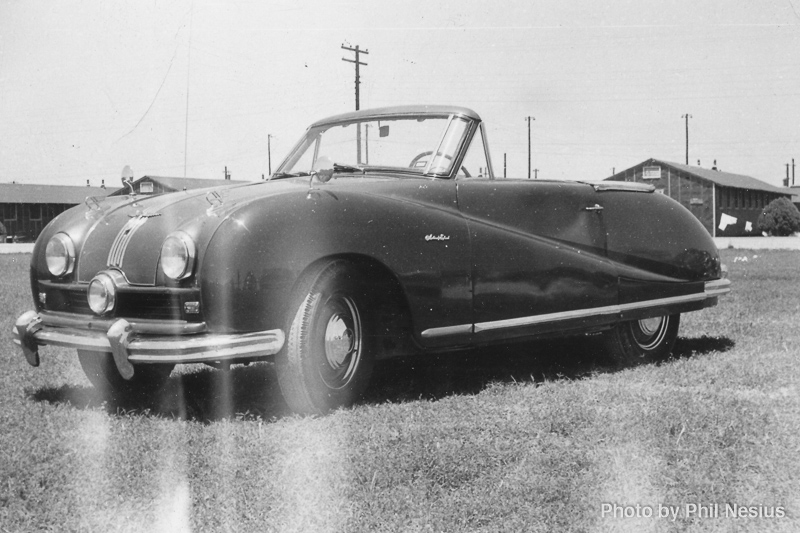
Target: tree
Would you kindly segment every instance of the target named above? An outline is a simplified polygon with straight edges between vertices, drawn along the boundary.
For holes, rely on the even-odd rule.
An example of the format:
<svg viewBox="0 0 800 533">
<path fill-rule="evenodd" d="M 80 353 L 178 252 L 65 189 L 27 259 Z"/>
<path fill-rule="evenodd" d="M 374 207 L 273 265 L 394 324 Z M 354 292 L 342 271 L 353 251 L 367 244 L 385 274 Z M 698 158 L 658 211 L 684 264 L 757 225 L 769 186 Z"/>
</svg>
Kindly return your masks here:
<svg viewBox="0 0 800 533">
<path fill-rule="evenodd" d="M 758 219 L 757 224 L 759 230 L 775 236 L 786 236 L 791 235 L 795 232 L 800 231 L 800 212 L 794 204 L 787 198 L 781 197 L 769 203 L 764 209 Z"/>
</svg>

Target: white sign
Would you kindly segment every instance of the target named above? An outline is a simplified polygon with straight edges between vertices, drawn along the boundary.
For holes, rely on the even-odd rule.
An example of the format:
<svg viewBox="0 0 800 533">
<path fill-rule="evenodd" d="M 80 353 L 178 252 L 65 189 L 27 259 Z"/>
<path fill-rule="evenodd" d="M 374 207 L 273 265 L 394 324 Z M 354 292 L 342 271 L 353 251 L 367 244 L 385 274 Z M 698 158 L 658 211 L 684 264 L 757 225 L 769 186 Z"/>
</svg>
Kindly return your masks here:
<svg viewBox="0 0 800 533">
<path fill-rule="evenodd" d="M 722 213 L 720 219 L 719 229 L 724 231 L 728 225 L 733 225 L 737 223 L 737 218 L 726 214 Z"/>
<path fill-rule="evenodd" d="M 657 166 L 650 166 L 648 167 L 643 167 L 643 171 L 642 178 L 644 180 L 652 180 L 661 178 L 661 167 Z"/>
</svg>

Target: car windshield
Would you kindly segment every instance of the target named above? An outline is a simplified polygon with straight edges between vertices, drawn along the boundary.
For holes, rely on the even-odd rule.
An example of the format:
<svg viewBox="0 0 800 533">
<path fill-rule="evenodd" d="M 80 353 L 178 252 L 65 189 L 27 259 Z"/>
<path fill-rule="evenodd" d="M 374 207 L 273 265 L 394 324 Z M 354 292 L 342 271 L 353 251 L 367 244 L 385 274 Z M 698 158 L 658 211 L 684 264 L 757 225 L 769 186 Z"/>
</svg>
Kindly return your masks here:
<svg viewBox="0 0 800 533">
<path fill-rule="evenodd" d="M 332 169 L 348 172 L 374 169 L 398 171 L 411 174 L 445 176 L 450 174 L 455 159 L 470 129 L 470 120 L 454 115 L 404 115 L 393 117 L 366 117 L 362 120 L 322 125 L 311 128 L 278 170 L 275 175 L 306 175 L 315 170 Z"/>
</svg>

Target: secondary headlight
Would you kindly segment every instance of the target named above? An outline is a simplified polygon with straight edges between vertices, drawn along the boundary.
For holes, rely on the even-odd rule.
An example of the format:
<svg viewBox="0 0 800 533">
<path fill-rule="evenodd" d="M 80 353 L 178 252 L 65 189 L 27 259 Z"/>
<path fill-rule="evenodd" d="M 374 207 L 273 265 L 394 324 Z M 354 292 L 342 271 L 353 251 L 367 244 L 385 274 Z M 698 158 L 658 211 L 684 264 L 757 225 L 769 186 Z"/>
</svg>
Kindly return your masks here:
<svg viewBox="0 0 800 533">
<path fill-rule="evenodd" d="M 71 273 L 73 270 L 75 262 L 75 250 L 73 242 L 69 236 L 65 233 L 57 233 L 47 242 L 45 253 L 47 266 L 50 273 L 55 276 L 59 277 Z"/>
<path fill-rule="evenodd" d="M 181 231 L 177 231 L 169 235 L 162 244 L 161 253 L 161 266 L 162 270 L 167 277 L 177 280 L 183 279 L 191 275 L 193 270 L 196 253 L 196 248 L 193 240 L 189 235 Z"/>
<path fill-rule="evenodd" d="M 114 309 L 116 298 L 116 286 L 111 276 L 104 272 L 95 276 L 90 283 L 87 296 L 88 303 L 93 312 L 99 315 L 102 315 Z"/>
</svg>

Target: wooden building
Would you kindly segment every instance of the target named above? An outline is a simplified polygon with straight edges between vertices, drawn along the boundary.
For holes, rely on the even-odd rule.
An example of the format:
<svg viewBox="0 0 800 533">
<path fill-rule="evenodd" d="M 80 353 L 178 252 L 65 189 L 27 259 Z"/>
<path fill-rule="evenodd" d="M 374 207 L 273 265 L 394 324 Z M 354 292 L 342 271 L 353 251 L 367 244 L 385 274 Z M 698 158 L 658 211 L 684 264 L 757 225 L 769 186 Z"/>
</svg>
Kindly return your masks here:
<svg viewBox="0 0 800 533">
<path fill-rule="evenodd" d="M 606 180 L 641 182 L 652 184 L 659 193 L 667 194 L 692 212 L 702 223 L 712 236 L 738 236 L 761 235 L 756 226 L 758 218 L 764 207 L 777 198 L 784 197 L 791 199 L 792 195 L 790 191 L 748 176 L 719 171 L 716 167 L 708 169 L 697 166 L 678 164 L 655 159 L 650 159 L 612 176 Z"/>
<path fill-rule="evenodd" d="M 1 242 L 32 242 L 49 222 L 59 214 L 68 209 L 85 201 L 87 197 L 103 197 L 109 194 L 110 190 L 103 187 L 49 185 L 7 183 L 0 183 L 0 233 L 6 233 L 0 236 Z"/>
<path fill-rule="evenodd" d="M 229 180 L 221 179 L 206 179 L 175 177 L 145 176 L 132 182 L 133 187 L 135 194 L 159 194 L 194 189 L 227 185 L 246 183 L 246 181 Z M 127 186 L 112 192 L 112 196 L 124 195 L 130 193 Z"/>
<path fill-rule="evenodd" d="M 95 197 L 116 196 L 128 194 L 128 187 L 117 188 L 71 186 L 6 183 L 0 183 L 0 242 L 32 242 L 49 222 L 59 214 L 67 209 L 84 202 L 87 197 Z M 134 189 L 137 194 L 156 194 L 242 183 L 247 182 L 228 180 L 145 176 L 133 182 Z"/>
<path fill-rule="evenodd" d="M 791 199 L 794 205 L 800 210 L 800 185 L 793 185 L 789 187 L 789 191 L 793 194 Z"/>
</svg>

